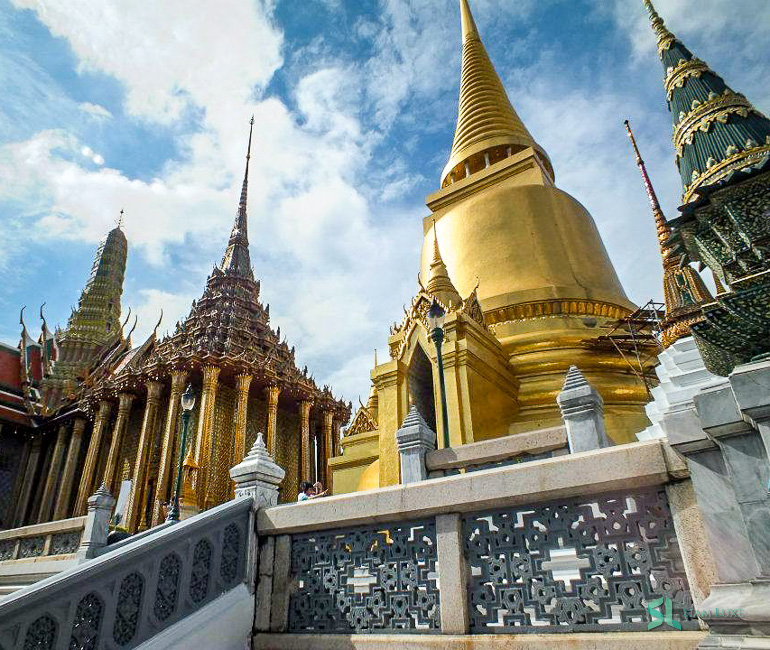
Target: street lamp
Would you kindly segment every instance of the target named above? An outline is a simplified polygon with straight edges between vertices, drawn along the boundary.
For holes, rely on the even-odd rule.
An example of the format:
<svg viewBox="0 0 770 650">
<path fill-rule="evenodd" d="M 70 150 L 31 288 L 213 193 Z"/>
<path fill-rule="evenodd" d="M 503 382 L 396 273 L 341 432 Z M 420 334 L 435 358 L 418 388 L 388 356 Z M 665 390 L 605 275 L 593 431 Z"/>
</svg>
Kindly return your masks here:
<svg viewBox="0 0 770 650">
<path fill-rule="evenodd" d="M 443 327 L 444 323 L 445 311 L 438 302 L 434 299 L 427 313 L 431 339 L 435 342 L 437 353 L 442 415 L 444 449 L 450 447 L 448 420 L 447 404 L 442 354 L 441 350 L 444 337 Z"/>
<path fill-rule="evenodd" d="M 189 383 L 180 399 L 182 410 L 182 435 L 180 447 L 176 486 L 172 506 L 168 513 L 166 520 L 168 522 L 178 522 L 180 519 L 180 495 L 182 483 L 182 477 L 183 461 L 185 453 L 188 426 L 191 412 L 195 404 L 195 396 L 192 389 L 192 385 Z"/>
</svg>

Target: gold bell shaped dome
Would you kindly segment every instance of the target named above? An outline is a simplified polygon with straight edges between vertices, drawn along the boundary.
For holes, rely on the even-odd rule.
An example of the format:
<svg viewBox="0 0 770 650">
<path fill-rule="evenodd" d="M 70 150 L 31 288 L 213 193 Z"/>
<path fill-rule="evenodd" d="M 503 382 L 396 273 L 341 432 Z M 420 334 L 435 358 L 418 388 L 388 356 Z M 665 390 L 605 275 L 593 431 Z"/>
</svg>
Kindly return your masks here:
<svg viewBox="0 0 770 650">
<path fill-rule="evenodd" d="M 537 144 L 517 114 L 481 40 L 467 0 L 460 0 L 462 32 L 462 56 L 458 120 L 450 158 L 442 173 L 442 188 L 477 171 L 529 147 L 533 147 L 553 180 L 552 166 L 545 151 Z"/>
<path fill-rule="evenodd" d="M 440 253 L 434 220 L 433 228 L 434 232 L 434 246 L 433 259 L 430 265 L 430 278 L 426 286 L 427 291 L 448 307 L 455 309 L 459 308 L 462 304 L 462 298 L 452 282 L 449 276 L 446 266 L 443 261 Z"/>
</svg>

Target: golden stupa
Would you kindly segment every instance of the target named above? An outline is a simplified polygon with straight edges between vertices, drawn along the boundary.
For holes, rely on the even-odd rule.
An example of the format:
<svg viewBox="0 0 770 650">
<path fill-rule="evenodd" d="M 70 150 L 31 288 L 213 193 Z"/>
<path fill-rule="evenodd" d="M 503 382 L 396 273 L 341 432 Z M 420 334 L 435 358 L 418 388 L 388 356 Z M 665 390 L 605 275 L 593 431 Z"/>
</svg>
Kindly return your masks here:
<svg viewBox="0 0 770 650">
<path fill-rule="evenodd" d="M 359 409 L 342 442 L 344 455 L 330 460 L 336 493 L 399 483 L 399 465 L 395 433 L 413 402 L 442 440 L 440 418 L 434 417 L 439 399 L 435 347 L 426 334 L 425 311 L 434 297 L 447 309 L 443 350 L 451 446 L 561 424 L 556 398 L 570 364 L 576 364 L 604 398 L 607 432 L 616 443 L 627 442 L 648 423 L 643 408 L 649 399 L 647 388 L 618 352 L 598 341 L 614 323 L 636 309 L 625 294 L 590 214 L 577 200 L 554 186 L 554 171 L 547 153 L 534 139 L 516 113 L 482 43 L 467 1 L 461 0 L 462 50 L 459 113 L 452 151 L 441 177 L 441 190 L 427 197 L 428 214 L 423 221 L 424 238 L 420 277 L 429 281 L 420 289 L 402 323 L 391 328 L 389 362 L 374 365 L 370 400 Z"/>
</svg>

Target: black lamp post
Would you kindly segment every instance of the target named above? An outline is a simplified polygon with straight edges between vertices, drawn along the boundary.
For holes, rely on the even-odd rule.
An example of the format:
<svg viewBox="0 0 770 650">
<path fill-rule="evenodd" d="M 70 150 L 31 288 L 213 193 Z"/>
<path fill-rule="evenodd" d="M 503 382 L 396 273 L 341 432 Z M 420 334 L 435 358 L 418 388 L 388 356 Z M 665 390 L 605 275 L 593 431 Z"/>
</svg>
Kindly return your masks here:
<svg viewBox="0 0 770 650">
<path fill-rule="evenodd" d="M 442 345 L 444 337 L 443 327 L 445 314 L 444 310 L 438 302 L 434 299 L 429 309 L 427 314 L 430 330 L 430 337 L 435 343 L 437 351 L 438 370 L 440 387 L 444 448 L 450 448 L 447 404 L 445 384 L 442 355 Z"/>
<path fill-rule="evenodd" d="M 180 398 L 182 409 L 182 434 L 177 472 L 176 486 L 172 506 L 168 513 L 166 520 L 168 522 L 178 522 L 180 519 L 180 497 L 182 482 L 182 470 L 186 446 L 187 432 L 191 412 L 195 404 L 195 396 L 190 383 Z"/>
</svg>

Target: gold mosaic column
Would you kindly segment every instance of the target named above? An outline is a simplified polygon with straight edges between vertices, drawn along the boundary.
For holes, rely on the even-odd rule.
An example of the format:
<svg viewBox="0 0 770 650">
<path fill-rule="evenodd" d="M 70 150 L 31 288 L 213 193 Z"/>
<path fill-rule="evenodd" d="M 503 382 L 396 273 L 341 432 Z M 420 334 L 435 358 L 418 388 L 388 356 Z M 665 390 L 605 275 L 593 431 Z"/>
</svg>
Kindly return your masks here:
<svg viewBox="0 0 770 650">
<path fill-rule="evenodd" d="M 120 457 L 120 452 L 122 439 L 126 429 L 134 395 L 127 393 L 119 393 L 119 400 L 118 411 L 114 425 L 111 443 L 106 463 L 105 471 L 104 482 L 110 494 L 117 498 L 118 494 L 116 494 L 118 464 Z"/>
<path fill-rule="evenodd" d="M 310 430 L 310 417 L 311 402 L 308 400 L 302 400 L 299 404 L 300 419 L 301 453 L 301 474 L 300 481 L 312 481 L 311 472 L 312 472 L 311 465 Z"/>
<path fill-rule="evenodd" d="M 334 413 L 330 410 L 323 411 L 323 424 L 324 456 L 322 459 L 324 480 L 324 489 L 331 494 L 333 489 L 332 480 L 333 475 L 329 468 L 328 461 L 333 455 L 334 451 L 333 434 L 333 419 Z"/>
<path fill-rule="evenodd" d="M 99 403 L 99 407 L 95 419 L 87 454 L 83 468 L 78 492 L 73 512 L 73 516 L 81 516 L 87 513 L 87 500 L 91 494 L 94 487 L 96 472 L 99 452 L 101 448 L 105 430 L 108 424 L 111 407 L 110 402 L 104 400 Z"/>
<path fill-rule="evenodd" d="M 267 400 L 267 423 L 266 427 L 267 441 L 267 447 L 270 454 L 277 459 L 276 452 L 277 422 L 278 402 L 280 391 L 280 386 L 272 385 L 266 388 Z"/>
<path fill-rule="evenodd" d="M 12 527 L 21 527 L 25 525 L 26 521 L 26 512 L 28 508 L 35 477 L 40 460 L 42 445 L 42 435 L 34 435 L 31 442 L 31 450 L 28 458 L 18 502 Z"/>
<path fill-rule="evenodd" d="M 168 499 L 168 489 L 172 472 L 177 425 L 179 414 L 181 396 L 184 390 L 188 375 L 187 371 L 176 371 L 172 374 L 171 387 L 165 425 L 157 482 L 156 498 L 153 510 L 152 527 L 162 523 L 163 515 L 162 503 Z"/>
<path fill-rule="evenodd" d="M 58 480 L 64 456 L 66 450 L 68 422 L 60 425 L 44 489 L 39 512 L 38 523 L 47 522 L 51 516 L 51 512 L 56 494 Z"/>
<path fill-rule="evenodd" d="M 86 420 L 82 418 L 76 418 L 74 422 L 61 483 L 58 492 L 57 500 L 53 518 L 55 520 L 66 519 L 69 515 L 69 504 L 82 444 L 83 433 L 86 425 Z"/>
<path fill-rule="evenodd" d="M 231 466 L 240 463 L 246 455 L 247 451 L 247 441 L 246 439 L 247 429 L 248 402 L 250 385 L 252 381 L 252 375 L 245 374 L 237 375 L 237 400 L 235 416 L 235 427 L 233 449 L 233 453 L 231 461 Z"/>
<path fill-rule="evenodd" d="M 214 421 L 215 406 L 220 368 L 213 366 L 206 366 L 203 370 L 203 386 L 198 421 L 198 429 L 196 438 L 195 459 L 196 463 L 199 468 L 193 489 L 198 498 L 198 507 L 203 508 L 205 503 L 207 484 L 207 477 L 210 461 Z"/>
<path fill-rule="evenodd" d="M 127 529 L 132 532 L 136 530 L 140 523 L 143 506 L 143 497 L 145 490 L 147 459 L 155 427 L 162 386 L 161 382 L 151 381 L 146 383 L 147 395 L 146 404 L 135 462 L 131 487 L 129 494 L 124 521 Z"/>
<path fill-rule="evenodd" d="M 336 457 L 340 455 L 340 432 L 341 422 L 336 416 L 333 421 L 333 452 L 332 456 Z"/>
</svg>

